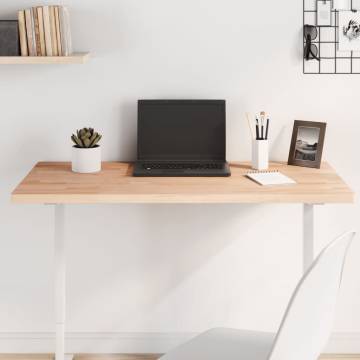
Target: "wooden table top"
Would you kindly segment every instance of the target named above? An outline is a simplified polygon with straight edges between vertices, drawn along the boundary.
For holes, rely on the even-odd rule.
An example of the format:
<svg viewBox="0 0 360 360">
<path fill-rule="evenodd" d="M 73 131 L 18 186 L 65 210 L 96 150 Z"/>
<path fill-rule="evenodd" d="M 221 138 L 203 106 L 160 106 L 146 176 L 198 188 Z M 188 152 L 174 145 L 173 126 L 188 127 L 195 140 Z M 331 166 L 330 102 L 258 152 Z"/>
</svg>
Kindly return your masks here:
<svg viewBox="0 0 360 360">
<path fill-rule="evenodd" d="M 228 178 L 138 178 L 132 177 L 132 163 L 104 162 L 100 173 L 94 174 L 78 174 L 71 172 L 71 163 L 57 162 L 41 162 L 36 165 L 12 193 L 12 202 L 35 204 L 43 203 L 60 204 L 150 203 L 306 203 L 311 204 L 334 203 L 354 203 L 354 193 L 327 163 L 323 163 L 321 170 L 286 165 L 285 163 L 271 163 L 271 170 L 278 170 L 295 180 L 297 184 L 293 185 L 271 186 L 262 186 L 248 179 L 243 175 L 251 170 L 249 163 L 231 163 L 232 176 Z"/>
</svg>

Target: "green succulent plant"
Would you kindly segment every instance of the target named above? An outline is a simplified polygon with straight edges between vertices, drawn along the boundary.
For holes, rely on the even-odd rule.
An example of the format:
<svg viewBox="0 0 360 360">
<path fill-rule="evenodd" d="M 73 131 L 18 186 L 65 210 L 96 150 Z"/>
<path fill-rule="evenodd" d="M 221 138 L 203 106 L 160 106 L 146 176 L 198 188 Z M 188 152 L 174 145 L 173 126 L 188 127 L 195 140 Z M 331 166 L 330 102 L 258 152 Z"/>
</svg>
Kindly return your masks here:
<svg viewBox="0 0 360 360">
<path fill-rule="evenodd" d="M 93 128 L 84 128 L 76 131 L 76 135 L 72 133 L 71 139 L 75 145 L 75 147 L 82 148 L 93 148 L 97 146 L 102 137 L 99 133 L 95 132 Z"/>
</svg>

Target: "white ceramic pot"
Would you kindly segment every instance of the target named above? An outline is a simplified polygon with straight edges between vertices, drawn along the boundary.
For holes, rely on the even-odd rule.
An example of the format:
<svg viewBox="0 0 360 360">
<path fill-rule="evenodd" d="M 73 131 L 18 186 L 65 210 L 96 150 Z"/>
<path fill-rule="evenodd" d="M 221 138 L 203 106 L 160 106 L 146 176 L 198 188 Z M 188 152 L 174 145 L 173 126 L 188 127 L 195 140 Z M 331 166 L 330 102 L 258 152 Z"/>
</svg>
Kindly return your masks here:
<svg viewBox="0 0 360 360">
<path fill-rule="evenodd" d="M 72 149 L 72 171 L 79 173 L 95 173 L 101 171 L 101 147 L 99 146 L 92 148 L 79 148 L 74 146 Z"/>
</svg>

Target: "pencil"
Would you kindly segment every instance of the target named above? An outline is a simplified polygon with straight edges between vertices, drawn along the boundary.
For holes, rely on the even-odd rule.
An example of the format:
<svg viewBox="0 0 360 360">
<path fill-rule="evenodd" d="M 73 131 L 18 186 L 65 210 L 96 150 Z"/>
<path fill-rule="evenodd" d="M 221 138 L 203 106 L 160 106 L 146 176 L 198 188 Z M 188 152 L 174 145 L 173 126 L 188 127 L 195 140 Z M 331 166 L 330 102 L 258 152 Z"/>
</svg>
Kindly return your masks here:
<svg viewBox="0 0 360 360">
<path fill-rule="evenodd" d="M 252 139 L 256 138 L 255 137 L 252 126 L 251 125 L 250 115 L 247 111 L 246 116 L 247 120 L 251 136 Z"/>
<path fill-rule="evenodd" d="M 260 139 L 259 126 L 259 122 L 257 116 L 256 119 L 256 140 L 262 140 Z"/>
<path fill-rule="evenodd" d="M 269 118 L 267 118 L 266 130 L 266 134 L 265 139 L 268 140 L 269 125 Z"/>
<path fill-rule="evenodd" d="M 266 113 L 263 110 L 260 114 L 261 120 L 261 140 L 264 140 L 264 121 Z"/>
</svg>

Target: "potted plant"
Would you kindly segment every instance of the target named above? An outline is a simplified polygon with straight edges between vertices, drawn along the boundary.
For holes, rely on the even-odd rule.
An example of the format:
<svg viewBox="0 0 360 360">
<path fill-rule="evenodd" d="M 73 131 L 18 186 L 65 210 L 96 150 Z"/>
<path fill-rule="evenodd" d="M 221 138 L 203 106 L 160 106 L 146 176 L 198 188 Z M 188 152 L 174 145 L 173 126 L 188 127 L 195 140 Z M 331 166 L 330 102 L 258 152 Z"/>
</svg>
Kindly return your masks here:
<svg viewBox="0 0 360 360">
<path fill-rule="evenodd" d="M 77 130 L 76 135 L 72 133 L 71 139 L 75 145 L 73 146 L 72 153 L 72 171 L 79 173 L 95 173 L 101 171 L 101 148 L 98 144 L 102 137 L 103 136 L 96 132 L 91 128 L 84 128 L 80 130 Z"/>
</svg>

